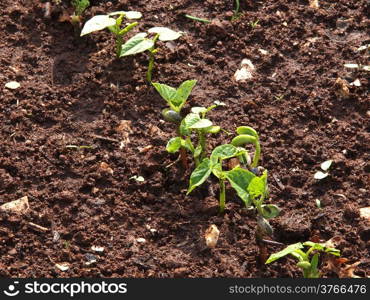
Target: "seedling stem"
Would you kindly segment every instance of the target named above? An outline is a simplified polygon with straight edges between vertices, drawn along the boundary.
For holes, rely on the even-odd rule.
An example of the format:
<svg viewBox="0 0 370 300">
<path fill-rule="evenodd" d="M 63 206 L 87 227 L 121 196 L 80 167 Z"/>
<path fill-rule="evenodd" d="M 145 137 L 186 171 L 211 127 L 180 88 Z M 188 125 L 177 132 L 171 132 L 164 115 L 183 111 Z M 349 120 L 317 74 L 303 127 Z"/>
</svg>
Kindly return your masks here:
<svg viewBox="0 0 370 300">
<path fill-rule="evenodd" d="M 154 65 L 155 54 L 158 52 L 158 49 L 155 49 L 155 44 L 159 37 L 159 34 L 156 34 L 153 39 L 153 47 L 149 49 L 149 61 L 147 73 L 146 77 L 148 82 L 148 83 L 152 83 L 152 72 Z"/>
</svg>

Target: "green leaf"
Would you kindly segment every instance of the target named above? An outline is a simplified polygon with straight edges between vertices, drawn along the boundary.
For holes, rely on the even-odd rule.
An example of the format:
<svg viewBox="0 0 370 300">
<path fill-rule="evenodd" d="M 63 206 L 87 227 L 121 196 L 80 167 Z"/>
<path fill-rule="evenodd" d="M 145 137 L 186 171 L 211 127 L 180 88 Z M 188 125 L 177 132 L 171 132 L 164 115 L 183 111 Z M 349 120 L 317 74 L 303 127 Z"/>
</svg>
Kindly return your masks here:
<svg viewBox="0 0 370 300">
<path fill-rule="evenodd" d="M 280 212 L 280 210 L 276 205 L 270 204 L 266 204 L 268 205 L 263 205 L 261 206 L 263 218 L 264 216 L 266 219 L 273 218 L 278 216 Z"/>
<path fill-rule="evenodd" d="M 311 264 L 307 261 L 300 261 L 302 262 L 298 262 L 297 265 L 298 267 L 303 269 L 306 270 L 311 268 Z"/>
<path fill-rule="evenodd" d="M 191 132 L 190 127 L 200 121 L 201 119 L 199 115 L 194 113 L 189 113 L 182 121 L 179 128 L 180 134 L 186 136 L 190 135 Z"/>
<path fill-rule="evenodd" d="M 139 19 L 143 16 L 142 15 L 140 12 L 136 11 L 118 11 L 110 13 L 109 12 L 108 16 L 112 16 L 124 14 L 124 17 L 128 19 Z"/>
<path fill-rule="evenodd" d="M 258 141 L 257 140 L 254 136 L 248 135 L 238 135 L 232 140 L 231 144 L 237 147 L 242 146 L 248 144 L 254 144 Z"/>
<path fill-rule="evenodd" d="M 191 110 L 192 113 L 198 114 L 205 113 L 207 112 L 207 108 L 203 107 L 192 107 Z"/>
<path fill-rule="evenodd" d="M 247 126 L 242 126 L 238 127 L 236 131 L 238 134 L 239 135 L 249 135 L 253 136 L 257 139 L 259 139 L 258 133 L 251 127 Z"/>
<path fill-rule="evenodd" d="M 318 243 L 316 243 L 309 241 L 307 241 L 302 244 L 305 246 L 312 247 L 317 250 L 323 250 L 324 248 L 324 246 Z"/>
<path fill-rule="evenodd" d="M 173 104 L 181 109 L 186 102 L 192 91 L 197 82 L 196 80 L 186 80 L 188 81 L 184 81 L 178 88 L 176 92 L 176 95 L 173 101 Z"/>
<path fill-rule="evenodd" d="M 225 172 L 223 172 L 221 163 L 217 163 L 212 166 L 212 172 L 216 177 L 220 179 L 220 178 L 224 178 L 224 176 Z"/>
<path fill-rule="evenodd" d="M 170 107 L 178 112 L 179 112 L 185 103 L 197 81 L 195 80 L 187 80 L 180 85 L 178 89 L 176 89 L 167 85 L 159 83 L 153 83 L 153 85 L 160 94 L 168 103 Z"/>
<path fill-rule="evenodd" d="M 175 107 L 173 107 L 172 103 L 176 97 L 176 89 L 172 87 L 165 84 L 157 83 L 153 83 L 153 85 L 158 92 L 161 96 L 168 104 L 170 106 L 175 110 L 178 112 L 177 106 L 175 104 Z"/>
<path fill-rule="evenodd" d="M 193 158 L 196 158 L 200 156 L 202 152 L 202 147 L 203 146 L 199 145 L 195 148 L 194 152 L 193 156 L 195 157 Z"/>
<path fill-rule="evenodd" d="M 298 249 L 302 249 L 303 247 L 302 243 L 298 242 L 298 243 L 287 246 L 286 248 L 276 253 L 269 255 L 271 256 L 267 259 L 266 264 L 273 262 L 285 256 L 290 254 L 296 250 Z"/>
<path fill-rule="evenodd" d="M 333 248 L 326 248 L 325 251 L 327 253 L 329 253 L 336 256 L 340 256 L 340 250 Z"/>
<path fill-rule="evenodd" d="M 319 254 L 317 253 L 315 254 L 314 254 L 311 260 L 311 270 L 317 270 L 317 268 L 319 260 Z"/>
<path fill-rule="evenodd" d="M 193 191 L 196 187 L 204 183 L 207 179 L 211 173 L 211 167 L 210 160 L 206 157 L 192 173 L 190 177 L 190 182 L 188 190 L 187 195 Z"/>
<path fill-rule="evenodd" d="M 212 126 L 210 127 L 206 129 L 205 128 L 205 133 L 216 134 L 220 132 L 221 128 L 220 126 Z"/>
<path fill-rule="evenodd" d="M 237 155 L 238 151 L 236 147 L 230 144 L 225 144 L 223 145 L 217 146 L 212 152 L 210 159 L 212 164 L 216 164 L 219 160 L 220 159 L 225 159 L 233 157 L 236 155 Z"/>
<path fill-rule="evenodd" d="M 208 119 L 200 119 L 200 120 L 190 126 L 189 125 L 189 129 L 203 129 L 208 128 L 212 126 L 212 122 Z"/>
<path fill-rule="evenodd" d="M 247 190 L 249 193 L 252 199 L 254 199 L 261 196 L 265 196 L 267 192 L 267 172 L 265 171 L 262 176 L 258 177 L 257 176 L 253 178 L 247 188 Z"/>
<path fill-rule="evenodd" d="M 121 57 L 137 54 L 145 51 L 151 48 L 154 44 L 152 40 L 145 38 L 147 34 L 145 33 L 138 33 L 123 44 L 121 49 L 120 56 Z"/>
<path fill-rule="evenodd" d="M 235 190 L 237 194 L 245 204 L 246 206 L 250 206 L 251 202 L 247 188 L 251 181 L 256 175 L 249 171 L 240 167 L 236 167 L 231 170 L 225 172 L 225 176 L 229 181 L 231 185 Z"/>
<path fill-rule="evenodd" d="M 179 137 L 174 137 L 169 140 L 167 144 L 166 149 L 169 153 L 173 153 L 178 152 L 182 145 L 182 139 Z"/>
<path fill-rule="evenodd" d="M 89 20 L 85 23 L 80 35 L 81 36 L 83 36 L 89 34 L 93 32 L 102 30 L 108 27 L 113 26 L 116 24 L 116 19 L 112 18 L 107 15 L 96 15 Z"/>
<path fill-rule="evenodd" d="M 189 151 L 193 153 L 195 152 L 195 150 L 193 145 L 189 137 L 187 137 L 186 140 L 181 139 L 182 148 L 183 147 L 185 148 Z"/>
<path fill-rule="evenodd" d="M 153 27 L 148 30 L 149 33 L 154 33 L 159 34 L 159 40 L 164 41 L 170 41 L 178 39 L 182 34 L 182 32 L 177 32 L 168 28 L 164 27 Z"/>
</svg>

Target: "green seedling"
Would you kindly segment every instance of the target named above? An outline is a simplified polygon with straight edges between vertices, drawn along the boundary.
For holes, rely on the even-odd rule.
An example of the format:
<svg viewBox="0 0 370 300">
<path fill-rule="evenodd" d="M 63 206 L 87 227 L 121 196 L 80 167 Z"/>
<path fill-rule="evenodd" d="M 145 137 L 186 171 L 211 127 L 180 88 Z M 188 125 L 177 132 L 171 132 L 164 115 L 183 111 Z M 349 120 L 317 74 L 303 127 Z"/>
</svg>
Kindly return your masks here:
<svg viewBox="0 0 370 300">
<path fill-rule="evenodd" d="M 235 8 L 234 13 L 232 17 L 232 21 L 233 21 L 239 18 L 241 14 L 240 15 L 239 9 L 240 11 L 240 0 L 235 0 Z"/>
<path fill-rule="evenodd" d="M 133 29 L 134 27 L 138 25 L 138 22 L 123 24 L 124 19 L 139 19 L 143 16 L 140 12 L 132 11 L 116 11 L 118 12 L 113 12 L 106 15 L 97 15 L 92 18 L 86 22 L 82 30 L 80 35 L 83 36 L 100 30 L 107 29 L 115 36 L 116 40 L 116 56 L 120 58 L 122 52 L 123 36 Z M 137 46 L 137 42 L 130 39 L 126 44 L 126 48 L 127 48 L 127 43 L 131 40 L 130 46 L 131 54 L 135 54 L 139 52 L 135 52 L 135 46 Z M 147 48 L 142 51 L 143 45 L 140 46 L 140 52 L 142 52 L 150 48 L 152 44 L 147 42 Z M 113 17 L 118 16 L 117 19 Z M 126 49 L 127 53 L 128 49 Z"/>
<path fill-rule="evenodd" d="M 74 11 L 73 15 L 70 16 L 71 20 L 71 23 L 76 26 L 80 24 L 82 20 L 81 21 L 81 17 L 83 13 L 90 5 L 90 4 L 89 0 L 72 0 L 71 3 L 74 9 Z"/>
<path fill-rule="evenodd" d="M 193 16 L 186 14 L 185 13 L 185 17 L 192 20 L 205 23 L 211 23 L 211 21 L 206 19 Z"/>
<path fill-rule="evenodd" d="M 329 172 L 328 171 L 333 161 L 334 160 L 328 160 L 320 164 L 322 171 L 318 171 L 314 174 L 314 178 L 318 180 L 320 180 L 326 178 L 329 174 Z M 322 172 L 323 171 L 325 172 Z"/>
<path fill-rule="evenodd" d="M 250 21 L 249 24 L 253 30 L 254 29 L 258 26 L 259 23 L 259 20 L 255 20 L 257 21 Z"/>
<path fill-rule="evenodd" d="M 225 173 L 226 177 L 236 192 L 239 197 L 244 203 L 247 208 L 255 210 L 257 213 L 257 224 L 256 237 L 259 242 L 266 236 L 272 236 L 273 229 L 268 221 L 268 219 L 279 216 L 280 210 L 275 204 L 264 204 L 265 200 L 269 197 L 269 192 L 267 180 L 268 173 L 266 169 L 261 176 L 258 176 L 254 173 L 238 166 Z"/>
<path fill-rule="evenodd" d="M 248 193 L 247 188 L 252 180 L 257 175 L 247 170 L 243 169 L 238 166 L 229 171 L 223 170 L 223 162 L 228 159 L 245 155 L 246 150 L 240 147 L 237 147 L 231 144 L 225 144 L 217 147 L 212 151 L 210 158 L 204 158 L 191 174 L 189 186 L 187 194 L 189 194 L 197 187 L 203 184 L 208 178 L 212 174 L 219 179 L 220 189 L 219 199 L 220 213 L 221 213 L 225 210 L 226 197 L 225 182 L 229 181 L 233 187 L 245 202 L 249 203 L 250 196 Z M 238 187 L 242 186 L 242 188 Z"/>
<path fill-rule="evenodd" d="M 187 150 L 192 153 L 195 161 L 195 165 L 198 166 L 200 162 L 204 159 L 207 149 L 207 138 L 206 140 L 208 134 L 215 134 L 219 133 L 221 129 L 220 126 L 215 126 L 210 120 L 206 118 L 206 114 L 210 111 L 218 106 L 220 106 L 217 103 L 207 108 L 205 107 L 193 107 L 188 115 L 181 121 L 178 132 L 179 136 L 170 139 L 166 147 L 167 151 L 171 153 L 174 153 L 178 151 L 182 148 Z M 197 144 L 195 147 L 193 142 L 191 141 L 192 133 L 196 133 L 197 137 Z"/>
<path fill-rule="evenodd" d="M 226 173 L 223 169 L 223 161 L 230 158 L 236 157 L 242 154 L 238 152 L 238 148 L 230 144 L 225 144 L 217 147 L 212 151 L 210 158 L 204 158 L 200 164 L 195 168 L 190 177 L 189 187 L 187 193 L 187 195 L 191 193 L 195 188 L 203 184 L 208 178 L 212 174 L 216 176 L 219 180 L 220 189 L 219 196 L 219 207 L 220 213 L 223 213 L 225 208 L 226 198 L 225 182 L 227 179 Z"/>
<path fill-rule="evenodd" d="M 64 244 L 64 248 L 68 250 L 70 248 L 71 244 L 71 242 L 66 240 L 62 243 Z"/>
<path fill-rule="evenodd" d="M 152 84 L 161 96 L 167 103 L 168 107 L 162 110 L 162 115 L 166 121 L 177 124 L 177 135 L 180 136 L 180 125 L 182 120 L 181 111 L 197 81 L 195 80 L 187 80 L 180 85 L 177 89 L 172 87 L 165 84 L 157 83 Z M 184 168 L 187 169 L 188 167 L 186 152 L 186 147 L 180 147 L 180 158 L 182 162 Z"/>
<path fill-rule="evenodd" d="M 279 95 L 274 95 L 274 99 L 277 101 L 282 101 L 284 99 L 285 95 L 283 94 Z"/>
<path fill-rule="evenodd" d="M 227 144 L 216 147 L 212 152 L 210 158 L 204 158 L 191 175 L 189 187 L 188 194 L 198 186 L 204 183 L 207 178 L 212 174 L 216 176 L 219 180 L 220 186 L 220 212 L 223 212 L 225 205 L 225 180 L 229 181 L 231 185 L 235 190 L 247 208 L 255 208 L 259 215 L 266 219 L 275 217 L 279 214 L 280 210 L 277 206 L 271 204 L 265 205 L 264 201 L 269 195 L 267 181 L 267 170 L 265 170 L 261 176 L 256 175 L 260 152 L 259 138 L 257 133 L 253 128 L 246 126 L 237 127 L 238 136 L 232 140 L 232 144 Z M 253 167 L 252 171 L 237 166 L 228 171 L 223 171 L 223 161 L 232 158 L 238 158 L 241 163 L 248 161 L 249 154 L 245 148 L 241 147 L 249 143 L 255 145 L 256 149 L 251 167 Z"/>
<path fill-rule="evenodd" d="M 322 244 L 309 241 L 302 243 L 298 243 L 290 245 L 281 251 L 273 254 L 267 259 L 266 264 L 271 263 L 287 255 L 291 255 L 298 260 L 297 266 L 303 271 L 303 276 L 306 278 L 319 278 L 321 274 L 318 268 L 319 262 L 319 257 L 320 253 L 327 253 L 336 256 L 340 256 L 340 250 L 333 248 L 329 248 Z M 302 249 L 305 247 L 310 247 L 305 253 Z"/>
<path fill-rule="evenodd" d="M 177 32 L 165 27 L 154 27 L 148 30 L 148 32 L 152 34 L 155 34 L 152 40 L 153 46 L 148 49 L 149 53 L 149 61 L 148 68 L 146 76 L 147 82 L 150 83 L 152 82 L 152 72 L 154 67 L 154 63 L 155 55 L 158 51 L 158 50 L 155 46 L 157 40 L 164 41 L 172 41 L 178 39 L 182 34 L 182 32 Z"/>
<path fill-rule="evenodd" d="M 248 126 L 239 126 L 236 131 L 238 135 L 232 140 L 231 144 L 237 147 L 246 146 L 244 145 L 251 144 L 255 146 L 255 150 L 253 160 L 254 161 L 250 162 L 250 158 L 248 152 L 246 151 L 244 156 L 240 157 L 241 163 L 245 164 L 250 165 L 251 168 L 257 168 L 260 157 L 261 152 L 261 148 L 259 140 L 259 136 L 257 132 L 252 128 Z"/>
<path fill-rule="evenodd" d="M 265 200 L 269 197 L 269 193 L 267 179 L 268 171 L 264 170 L 262 175 L 258 176 L 254 173 L 238 166 L 227 172 L 226 171 L 226 176 L 229 181 L 231 185 L 235 190 L 247 208 L 255 208 L 258 214 L 267 219 L 273 218 L 279 215 L 280 209 L 276 205 L 270 204 L 264 204 Z"/>
<path fill-rule="evenodd" d="M 147 73 L 146 78 L 149 83 L 152 83 L 152 72 L 154 67 L 154 63 L 155 55 L 159 50 L 155 47 L 157 40 L 164 41 L 172 41 L 178 39 L 182 34 L 182 32 L 177 32 L 165 27 L 154 27 L 150 29 L 149 28 L 148 33 L 139 33 L 129 39 L 126 43 L 122 45 L 120 52 L 119 57 L 123 57 L 136 54 L 147 51 L 149 51 L 149 60 Z M 148 34 L 154 34 L 153 38 L 147 38 Z"/>
</svg>

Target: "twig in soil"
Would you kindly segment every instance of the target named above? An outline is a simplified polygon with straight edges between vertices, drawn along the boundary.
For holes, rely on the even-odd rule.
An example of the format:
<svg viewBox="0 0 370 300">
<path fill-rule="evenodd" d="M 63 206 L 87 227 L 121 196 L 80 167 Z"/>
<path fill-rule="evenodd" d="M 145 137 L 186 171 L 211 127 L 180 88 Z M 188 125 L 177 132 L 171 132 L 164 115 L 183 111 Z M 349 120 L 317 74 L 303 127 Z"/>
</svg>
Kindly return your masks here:
<svg viewBox="0 0 370 300">
<path fill-rule="evenodd" d="M 264 244 L 268 244 L 280 246 L 284 245 L 284 244 L 279 242 L 270 240 L 262 239 L 261 238 L 261 242 L 266 243 Z"/>
<path fill-rule="evenodd" d="M 45 233 L 49 231 L 49 229 L 45 227 L 39 225 L 31 222 L 28 222 L 28 224 L 30 227 L 36 231 L 40 232 Z"/>
<path fill-rule="evenodd" d="M 186 14 L 185 13 L 185 17 L 195 21 L 197 21 L 205 23 L 211 23 L 211 21 L 203 18 L 200 18 Z"/>
<path fill-rule="evenodd" d="M 167 169 L 171 167 L 176 164 L 176 163 L 180 161 L 180 155 L 176 160 L 164 167 Z"/>
<path fill-rule="evenodd" d="M 281 182 L 279 178 L 274 174 L 272 174 L 273 177 L 275 181 L 280 189 L 280 190 L 284 190 L 285 188 L 285 187 Z"/>
<path fill-rule="evenodd" d="M 102 136 L 101 135 L 91 134 L 90 136 L 94 138 L 103 140 L 117 143 L 118 143 L 122 142 L 116 139 L 111 138 Z"/>
<path fill-rule="evenodd" d="M 45 18 L 49 19 L 51 15 L 51 4 L 49 1 L 45 3 L 44 6 L 44 18 Z"/>
</svg>

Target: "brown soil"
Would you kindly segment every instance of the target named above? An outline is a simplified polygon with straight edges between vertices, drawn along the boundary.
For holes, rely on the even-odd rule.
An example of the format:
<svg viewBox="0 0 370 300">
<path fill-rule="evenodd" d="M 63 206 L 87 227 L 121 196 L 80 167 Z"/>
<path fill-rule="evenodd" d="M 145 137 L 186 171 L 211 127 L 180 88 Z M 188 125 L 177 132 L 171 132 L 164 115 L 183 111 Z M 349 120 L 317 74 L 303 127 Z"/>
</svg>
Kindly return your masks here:
<svg viewBox="0 0 370 300">
<path fill-rule="evenodd" d="M 14 90 L 3 88 L 0 97 L 0 204 L 28 195 L 31 209 L 23 216 L 0 214 L 0 276 L 15 277 L 300 277 L 301 273 L 290 258 L 267 266 L 259 263 L 254 234 L 256 223 L 233 193 L 229 193 L 225 215 L 217 214 L 217 184 L 212 182 L 186 197 L 189 171 L 184 171 L 179 162 L 167 168 L 177 157 L 165 152 L 166 141 L 174 135 L 174 127 L 161 120 L 160 111 L 166 106 L 156 91 L 145 83 L 147 55 L 118 60 L 114 59 L 113 38 L 105 31 L 82 38 L 77 37 L 71 24 L 57 22 L 60 11 L 53 9 L 50 18 L 45 17 L 43 5 L 31 0 L 3 0 L 0 4 L 1 17 L 0 87 L 13 80 L 20 82 L 21 88 Z M 316 238 L 327 240 L 332 237 L 341 237 L 339 248 L 349 263 L 364 261 L 355 269 L 358 276 L 369 276 L 370 228 L 358 215 L 358 208 L 369 206 L 370 189 L 368 72 L 343 68 L 344 63 L 369 63 L 366 51 L 356 52 L 357 47 L 368 43 L 366 11 L 370 8 L 367 0 L 320 1 L 320 9 L 310 8 L 307 1 L 241 1 L 242 17 L 232 22 L 233 1 L 209 0 L 147 1 L 125 0 L 108 2 L 91 0 L 92 5 L 85 14 L 86 19 L 96 14 L 119 10 L 137 10 L 143 13 L 140 29 L 144 30 L 153 26 L 165 26 L 186 32 L 173 49 L 161 43 L 152 80 L 175 86 L 188 79 L 199 80 L 186 107 L 210 104 L 217 99 L 228 105 L 212 112 L 209 117 L 231 133 L 240 125 L 250 125 L 260 133 L 263 150 L 262 165 L 269 170 L 271 202 L 282 208 L 281 216 L 271 221 L 275 231 L 275 240 L 286 244 Z M 256 67 L 253 79 L 240 83 L 232 79 L 243 58 L 249 58 Z M 220 239 L 215 249 L 205 250 L 202 246 L 203 234 L 212 223 L 220 229 Z M 312 176 L 326 159 L 334 159 L 329 178 L 317 182 Z M 337 77 L 350 82 L 360 79 L 361 87 L 349 86 L 349 98 L 338 96 Z M 184 13 L 213 20 L 213 24 L 195 22 L 183 17 Z M 211 140 L 213 146 L 231 140 L 225 134 Z M 70 269 L 64 273 L 54 266 L 62 261 L 70 263 Z M 48 228 L 48 232 L 40 232 L 27 225 L 29 221 Z M 104 253 L 93 253 L 91 246 L 104 246 Z M 66 145 L 87 145 L 93 148 L 77 150 Z M 144 183 L 129 179 L 135 175 L 144 176 Z M 96 263 L 85 265 L 91 254 L 97 259 Z M 130 121 L 123 124 L 124 132 L 117 130 L 122 120 Z M 282 247 L 268 246 L 269 254 Z M 321 199 L 322 210 L 316 206 L 315 199 Z M 334 272 L 326 272 L 322 276 L 335 277 Z M 258 24 L 254 29 L 249 23 L 257 20 Z M 138 238 L 145 238 L 145 243 L 136 242 Z M 103 161 L 109 169 L 99 167 Z M 126 127 L 131 122 L 131 133 Z M 259 49 L 268 51 L 264 56 Z M 274 177 L 282 182 L 279 186 Z"/>
</svg>

